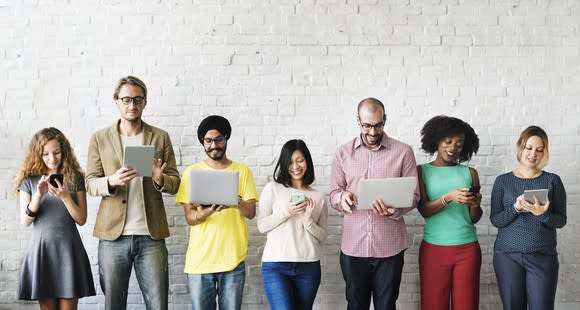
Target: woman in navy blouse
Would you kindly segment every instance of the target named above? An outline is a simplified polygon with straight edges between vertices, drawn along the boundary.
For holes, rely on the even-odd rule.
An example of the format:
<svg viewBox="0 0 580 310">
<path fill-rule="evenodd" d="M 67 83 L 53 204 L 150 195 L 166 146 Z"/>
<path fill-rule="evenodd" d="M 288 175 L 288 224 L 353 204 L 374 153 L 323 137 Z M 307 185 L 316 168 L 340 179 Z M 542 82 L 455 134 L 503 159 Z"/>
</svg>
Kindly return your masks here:
<svg viewBox="0 0 580 310">
<path fill-rule="evenodd" d="M 520 165 L 512 171 L 497 177 L 492 190 L 490 220 L 494 226 L 498 227 L 498 234 L 495 242 L 494 255 L 494 266 L 504 310 L 526 310 L 529 304 L 529 310 L 549 310 L 554 308 L 559 266 L 556 244 L 556 228 L 562 228 L 566 223 L 566 192 L 559 176 L 543 170 L 548 161 L 548 136 L 542 128 L 531 125 L 522 132 L 517 142 L 517 159 Z M 526 201 L 523 196 L 524 190 L 548 189 L 548 200 L 543 205 L 535 196 L 533 201 Z"/>
</svg>

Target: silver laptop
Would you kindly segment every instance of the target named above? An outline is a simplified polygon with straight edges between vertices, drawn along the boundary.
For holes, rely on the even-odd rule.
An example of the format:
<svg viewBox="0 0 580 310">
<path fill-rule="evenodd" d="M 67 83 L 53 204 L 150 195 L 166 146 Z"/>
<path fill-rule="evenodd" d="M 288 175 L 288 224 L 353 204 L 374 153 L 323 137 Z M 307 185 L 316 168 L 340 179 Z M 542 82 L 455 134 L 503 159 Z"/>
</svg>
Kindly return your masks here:
<svg viewBox="0 0 580 310">
<path fill-rule="evenodd" d="M 198 205 L 210 205 L 212 204 L 230 206 L 238 205 L 238 179 L 239 172 L 237 171 L 194 170 L 190 170 L 189 191 L 189 202 Z"/>
<path fill-rule="evenodd" d="M 132 167 L 137 170 L 139 175 L 142 176 L 148 177 L 152 176 L 152 170 L 154 151 L 154 146 L 149 145 L 145 146 L 125 146 L 124 151 L 124 158 L 123 162 L 124 166 L 128 167 Z"/>
<path fill-rule="evenodd" d="M 397 208 L 403 208 L 412 207 L 413 203 L 414 195 L 417 184 L 417 177 L 411 177 L 384 178 L 380 179 L 365 179 L 360 181 L 359 186 L 359 193 L 357 210 L 367 210 L 372 208 L 372 200 L 382 199 L 385 204 Z"/>
</svg>

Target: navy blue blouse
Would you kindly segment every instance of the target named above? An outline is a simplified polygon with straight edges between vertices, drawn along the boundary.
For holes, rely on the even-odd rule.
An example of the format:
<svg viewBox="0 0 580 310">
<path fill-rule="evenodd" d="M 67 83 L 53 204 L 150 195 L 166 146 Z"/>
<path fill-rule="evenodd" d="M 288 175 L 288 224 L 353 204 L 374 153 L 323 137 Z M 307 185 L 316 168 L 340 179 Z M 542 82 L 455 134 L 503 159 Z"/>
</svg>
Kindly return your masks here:
<svg viewBox="0 0 580 310">
<path fill-rule="evenodd" d="M 566 207 L 566 193 L 562 181 L 558 175 L 544 171 L 540 176 L 528 179 L 519 178 L 511 172 L 498 176 L 494 184 L 491 197 L 491 210 L 490 219 L 493 225 L 498 227 L 498 234 L 495 243 L 495 251 L 502 252 L 537 253 L 551 255 L 557 254 L 556 249 L 557 242 L 556 237 L 556 228 L 562 228 L 567 222 Z M 549 209 L 542 216 L 536 216 L 528 212 L 516 212 L 514 206 L 517 198 L 527 189 L 548 189 Z"/>
</svg>

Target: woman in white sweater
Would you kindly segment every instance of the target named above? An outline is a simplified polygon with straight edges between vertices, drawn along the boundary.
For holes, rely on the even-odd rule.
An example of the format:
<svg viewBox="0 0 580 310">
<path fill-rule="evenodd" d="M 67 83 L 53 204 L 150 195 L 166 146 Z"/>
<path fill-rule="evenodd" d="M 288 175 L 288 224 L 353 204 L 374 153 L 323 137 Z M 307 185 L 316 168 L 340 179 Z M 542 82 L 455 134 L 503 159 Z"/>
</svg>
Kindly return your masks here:
<svg viewBox="0 0 580 310">
<path fill-rule="evenodd" d="M 314 181 L 314 168 L 311 155 L 304 141 L 297 139 L 286 142 L 282 148 L 274 173 L 274 182 L 269 182 L 260 195 L 257 225 L 260 232 L 267 233 L 267 239 L 262 258 L 262 274 L 264 289 L 272 310 L 287 309 L 312 309 L 321 278 L 320 255 L 321 246 L 327 235 L 327 210 L 324 193 L 314 189 L 310 186 Z"/>
</svg>

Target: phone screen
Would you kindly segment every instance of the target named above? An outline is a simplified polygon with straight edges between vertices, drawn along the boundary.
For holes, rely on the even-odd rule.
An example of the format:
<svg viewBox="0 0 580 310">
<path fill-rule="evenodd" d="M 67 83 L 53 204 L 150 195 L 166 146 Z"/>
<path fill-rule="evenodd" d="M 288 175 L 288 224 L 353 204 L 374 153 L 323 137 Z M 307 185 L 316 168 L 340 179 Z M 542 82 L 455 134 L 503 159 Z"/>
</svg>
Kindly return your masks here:
<svg viewBox="0 0 580 310">
<path fill-rule="evenodd" d="M 58 187 L 58 185 L 56 181 L 57 180 L 61 183 L 59 184 L 63 184 L 64 178 L 63 174 L 53 174 L 49 176 L 49 182 L 52 186 L 57 187 Z"/>
</svg>

